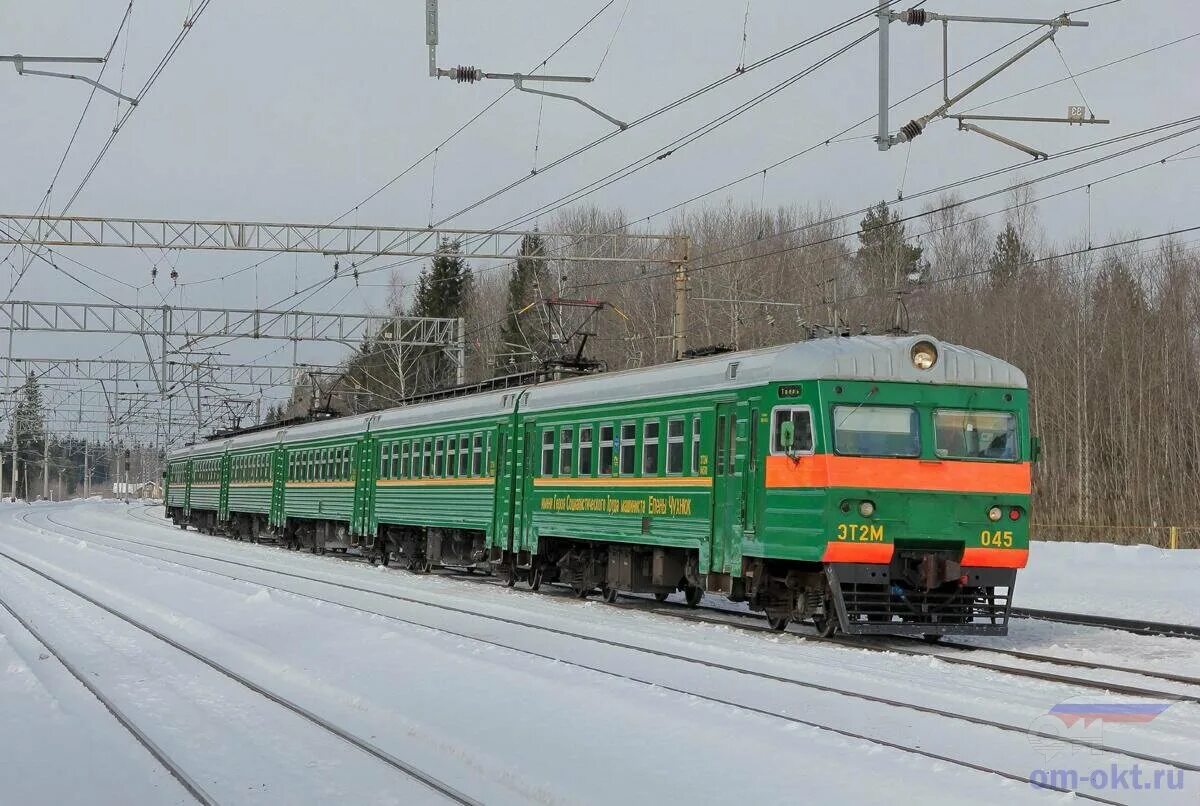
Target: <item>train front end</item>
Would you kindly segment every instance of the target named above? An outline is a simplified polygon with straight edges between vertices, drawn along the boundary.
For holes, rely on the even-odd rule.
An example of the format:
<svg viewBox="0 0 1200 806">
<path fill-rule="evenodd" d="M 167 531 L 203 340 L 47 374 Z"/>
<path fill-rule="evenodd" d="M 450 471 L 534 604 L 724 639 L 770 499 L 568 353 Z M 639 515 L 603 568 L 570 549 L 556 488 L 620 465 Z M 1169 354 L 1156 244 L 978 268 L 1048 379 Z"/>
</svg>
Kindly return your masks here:
<svg viewBox="0 0 1200 806">
<path fill-rule="evenodd" d="M 767 511 L 780 552 L 820 563 L 806 574 L 791 573 L 794 606 L 826 632 L 924 635 L 967 634 L 1004 635 L 1007 630 L 1017 573 L 1028 559 L 1031 471 L 1038 443 L 1029 435 L 1027 387 L 1021 371 L 996 358 L 926 337 L 895 337 L 846 347 L 821 377 L 804 384 L 781 384 L 771 423 L 773 448 L 766 460 Z"/>
</svg>

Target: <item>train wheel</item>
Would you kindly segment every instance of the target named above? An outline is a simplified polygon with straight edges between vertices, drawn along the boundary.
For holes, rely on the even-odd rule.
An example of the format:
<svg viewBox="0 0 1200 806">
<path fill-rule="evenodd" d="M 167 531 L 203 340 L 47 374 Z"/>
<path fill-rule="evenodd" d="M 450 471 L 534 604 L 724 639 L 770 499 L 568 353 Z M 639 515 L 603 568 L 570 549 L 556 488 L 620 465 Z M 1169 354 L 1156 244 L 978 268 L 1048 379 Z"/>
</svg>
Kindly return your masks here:
<svg viewBox="0 0 1200 806">
<path fill-rule="evenodd" d="M 615 588 L 605 586 L 602 590 L 602 596 L 604 601 L 611 604 L 616 602 L 618 595 L 618 590 Z"/>
<path fill-rule="evenodd" d="M 768 611 L 767 616 L 768 624 L 772 630 L 781 632 L 786 630 L 791 620 L 789 614 L 779 615 L 773 615 Z"/>
<path fill-rule="evenodd" d="M 517 579 L 517 571 L 514 565 L 502 566 L 505 577 L 505 587 L 511 588 L 515 586 Z"/>
<path fill-rule="evenodd" d="M 936 643 L 940 642 L 943 637 L 941 634 L 924 634 L 922 637 L 925 642 L 930 643 Z"/>
<path fill-rule="evenodd" d="M 689 585 L 685 592 L 685 601 L 689 607 L 697 607 L 702 599 L 705 591 L 699 586 Z"/>
<path fill-rule="evenodd" d="M 576 598 L 585 599 L 593 592 L 593 588 L 584 587 L 581 583 L 572 586 Z"/>
<path fill-rule="evenodd" d="M 838 621 L 836 615 L 830 613 L 813 616 L 813 623 L 819 636 L 825 638 L 833 636 L 838 627 Z"/>
<path fill-rule="evenodd" d="M 654 592 L 654 597 L 659 603 L 665 602 L 670 594 L 669 592 L 660 592 Z"/>
<path fill-rule="evenodd" d="M 533 564 L 530 569 L 528 579 L 529 588 L 534 591 L 539 591 L 543 580 L 543 570 L 540 564 Z"/>
</svg>

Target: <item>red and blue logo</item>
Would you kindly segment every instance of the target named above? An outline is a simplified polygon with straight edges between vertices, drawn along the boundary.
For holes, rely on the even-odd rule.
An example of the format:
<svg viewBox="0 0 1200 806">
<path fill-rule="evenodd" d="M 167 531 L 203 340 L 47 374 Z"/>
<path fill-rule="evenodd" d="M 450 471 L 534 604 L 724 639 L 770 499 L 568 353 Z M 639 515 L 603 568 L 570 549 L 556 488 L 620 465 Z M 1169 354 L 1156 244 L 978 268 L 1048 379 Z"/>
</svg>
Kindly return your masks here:
<svg viewBox="0 0 1200 806">
<path fill-rule="evenodd" d="M 1105 723 L 1131 723 L 1138 724 L 1151 722 L 1169 708 L 1172 703 L 1117 703 L 1095 702 L 1062 702 L 1052 707 L 1048 713 L 1060 720 L 1069 728 L 1080 722 L 1086 727 L 1096 722 Z"/>
</svg>

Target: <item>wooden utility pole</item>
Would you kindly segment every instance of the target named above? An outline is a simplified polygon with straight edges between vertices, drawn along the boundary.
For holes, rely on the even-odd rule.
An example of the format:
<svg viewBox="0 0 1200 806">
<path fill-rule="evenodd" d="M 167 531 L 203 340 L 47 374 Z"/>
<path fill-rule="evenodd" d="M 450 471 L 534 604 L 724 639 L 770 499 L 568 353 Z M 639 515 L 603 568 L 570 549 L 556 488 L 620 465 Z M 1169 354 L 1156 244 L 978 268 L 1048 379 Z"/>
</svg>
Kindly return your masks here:
<svg viewBox="0 0 1200 806">
<path fill-rule="evenodd" d="M 676 362 L 683 359 L 686 348 L 687 275 L 690 259 L 690 236 L 684 235 L 679 238 L 678 255 L 674 261 L 674 311 L 672 325 L 672 344 L 673 358 Z"/>
</svg>

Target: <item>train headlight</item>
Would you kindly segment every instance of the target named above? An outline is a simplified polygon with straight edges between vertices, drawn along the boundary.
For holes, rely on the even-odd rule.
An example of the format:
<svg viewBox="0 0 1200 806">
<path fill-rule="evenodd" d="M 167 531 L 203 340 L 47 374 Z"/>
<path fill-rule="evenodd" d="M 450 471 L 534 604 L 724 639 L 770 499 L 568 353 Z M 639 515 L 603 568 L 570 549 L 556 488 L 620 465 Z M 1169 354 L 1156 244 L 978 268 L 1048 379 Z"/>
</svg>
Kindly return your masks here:
<svg viewBox="0 0 1200 806">
<path fill-rule="evenodd" d="M 922 340 L 913 345 L 911 352 L 911 357 L 914 367 L 921 370 L 927 370 L 932 368 L 936 363 L 938 359 L 938 354 L 936 346 L 932 343 L 928 341 Z"/>
<path fill-rule="evenodd" d="M 861 516 L 865 518 L 871 517 L 875 512 L 875 507 L 874 503 L 868 500 L 869 501 L 862 501 L 859 505 L 858 509 Z"/>
<path fill-rule="evenodd" d="M 1000 520 L 1003 514 L 1002 509 L 998 506 L 993 506 L 988 511 L 987 515 L 990 521 L 996 522 Z"/>
</svg>

